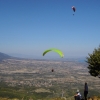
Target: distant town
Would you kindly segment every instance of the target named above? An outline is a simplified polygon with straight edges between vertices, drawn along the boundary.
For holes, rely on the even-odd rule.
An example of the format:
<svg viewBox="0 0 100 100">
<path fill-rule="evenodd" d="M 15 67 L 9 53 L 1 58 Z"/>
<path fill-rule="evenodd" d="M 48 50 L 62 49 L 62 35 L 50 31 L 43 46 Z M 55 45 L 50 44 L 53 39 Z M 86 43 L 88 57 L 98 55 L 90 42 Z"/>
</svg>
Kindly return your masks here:
<svg viewBox="0 0 100 100">
<path fill-rule="evenodd" d="M 89 89 L 91 90 L 95 90 L 96 89 L 100 94 L 100 79 L 90 76 L 88 72 L 87 65 L 86 63 L 75 62 L 69 61 L 56 61 L 46 60 L 48 61 L 42 60 L 34 60 L 16 59 L 5 59 L 7 60 L 3 60 L 0 64 L 0 81 L 2 81 L 6 83 L 10 86 L 12 87 L 19 86 L 21 87 L 26 86 L 31 87 L 35 87 L 38 89 L 34 89 L 33 92 L 41 92 L 41 88 L 42 88 L 42 92 L 50 92 L 49 88 L 52 87 L 57 86 L 66 90 L 69 88 L 74 91 L 78 89 L 78 88 L 83 89 L 84 84 L 86 81 L 89 85 Z M 50 71 L 53 69 L 54 69 L 54 72 Z M 40 87 L 40 91 L 39 89 Z"/>
</svg>

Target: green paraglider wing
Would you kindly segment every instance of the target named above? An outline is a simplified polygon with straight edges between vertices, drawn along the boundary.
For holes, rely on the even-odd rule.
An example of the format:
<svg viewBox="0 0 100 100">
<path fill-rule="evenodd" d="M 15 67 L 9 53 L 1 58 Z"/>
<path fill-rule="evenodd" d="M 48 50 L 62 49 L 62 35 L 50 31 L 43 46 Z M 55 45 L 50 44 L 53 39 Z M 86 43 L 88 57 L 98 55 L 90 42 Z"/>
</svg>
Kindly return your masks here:
<svg viewBox="0 0 100 100">
<path fill-rule="evenodd" d="M 50 49 L 45 51 L 44 50 L 43 56 L 48 52 L 52 50 Z"/>
<path fill-rule="evenodd" d="M 52 49 L 45 50 L 43 53 L 43 56 L 47 53 L 51 51 L 53 51 L 59 54 L 61 58 L 62 57 L 63 59 L 64 56 L 62 51 L 58 49 L 54 48 L 50 48 Z"/>
</svg>

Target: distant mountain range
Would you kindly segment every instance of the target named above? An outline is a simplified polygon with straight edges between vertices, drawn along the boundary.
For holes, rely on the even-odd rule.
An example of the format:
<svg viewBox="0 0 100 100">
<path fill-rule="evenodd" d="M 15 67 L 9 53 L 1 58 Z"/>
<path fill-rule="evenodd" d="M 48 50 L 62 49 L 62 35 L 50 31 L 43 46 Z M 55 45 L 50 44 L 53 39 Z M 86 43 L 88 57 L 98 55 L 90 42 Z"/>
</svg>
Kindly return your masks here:
<svg viewBox="0 0 100 100">
<path fill-rule="evenodd" d="M 11 56 L 7 54 L 3 53 L 0 52 L 0 61 L 7 59 L 26 59 L 28 58 L 23 58 Z"/>
<path fill-rule="evenodd" d="M 74 62 L 72 61 L 77 62 L 85 62 L 86 59 L 84 58 L 67 58 L 59 59 L 61 58 L 57 59 L 59 58 L 55 59 L 39 59 L 35 58 L 34 60 L 41 60 L 42 61 L 47 60 L 51 60 L 55 61 L 53 60 L 64 61 L 71 61 Z M 10 55 L 3 53 L 0 52 L 0 61 L 4 60 L 5 59 L 12 59 L 10 58 L 15 59 L 33 59 L 31 58 L 24 57 L 26 58 L 18 57 L 10 56 Z"/>
<path fill-rule="evenodd" d="M 8 55 L 4 53 L 1 53 L 0 51 L 0 61 L 4 60 L 5 59 L 13 58 L 13 57 Z"/>
</svg>

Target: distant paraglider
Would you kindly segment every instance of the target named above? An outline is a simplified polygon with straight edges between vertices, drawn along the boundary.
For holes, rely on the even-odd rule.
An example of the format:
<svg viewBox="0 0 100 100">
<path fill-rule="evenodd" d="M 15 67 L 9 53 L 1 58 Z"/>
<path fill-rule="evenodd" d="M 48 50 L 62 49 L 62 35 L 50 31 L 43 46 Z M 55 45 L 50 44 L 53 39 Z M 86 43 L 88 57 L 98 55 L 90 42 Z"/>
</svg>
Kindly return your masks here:
<svg viewBox="0 0 100 100">
<path fill-rule="evenodd" d="M 76 9 L 73 5 L 72 7 L 72 8 L 75 13 Z"/>
<path fill-rule="evenodd" d="M 72 9 L 75 13 L 76 9 L 74 6 L 73 7 L 72 5 Z M 74 16 L 74 13 L 73 14 Z"/>
<path fill-rule="evenodd" d="M 50 71 L 54 72 L 54 69 L 53 69 Z"/>
<path fill-rule="evenodd" d="M 63 52 L 60 50 L 55 48 L 51 48 L 51 49 L 46 50 L 43 52 L 43 56 L 47 53 L 51 51 L 53 51 L 59 54 L 62 59 L 64 56 Z M 51 72 L 54 72 L 54 69 L 52 68 Z"/>
</svg>

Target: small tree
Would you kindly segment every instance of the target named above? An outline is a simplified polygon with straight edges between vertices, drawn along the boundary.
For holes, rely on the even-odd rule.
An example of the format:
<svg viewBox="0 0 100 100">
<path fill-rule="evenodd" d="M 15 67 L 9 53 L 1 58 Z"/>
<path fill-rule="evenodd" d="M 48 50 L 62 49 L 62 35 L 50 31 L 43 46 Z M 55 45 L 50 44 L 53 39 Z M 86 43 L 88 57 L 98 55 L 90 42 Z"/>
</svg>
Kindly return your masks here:
<svg viewBox="0 0 100 100">
<path fill-rule="evenodd" d="M 97 49 L 95 48 L 92 54 L 87 54 L 90 56 L 85 58 L 87 59 L 86 62 L 88 63 L 88 67 L 87 67 L 89 70 L 90 75 L 96 77 L 97 75 L 100 79 L 100 44 L 99 47 Z"/>
</svg>

